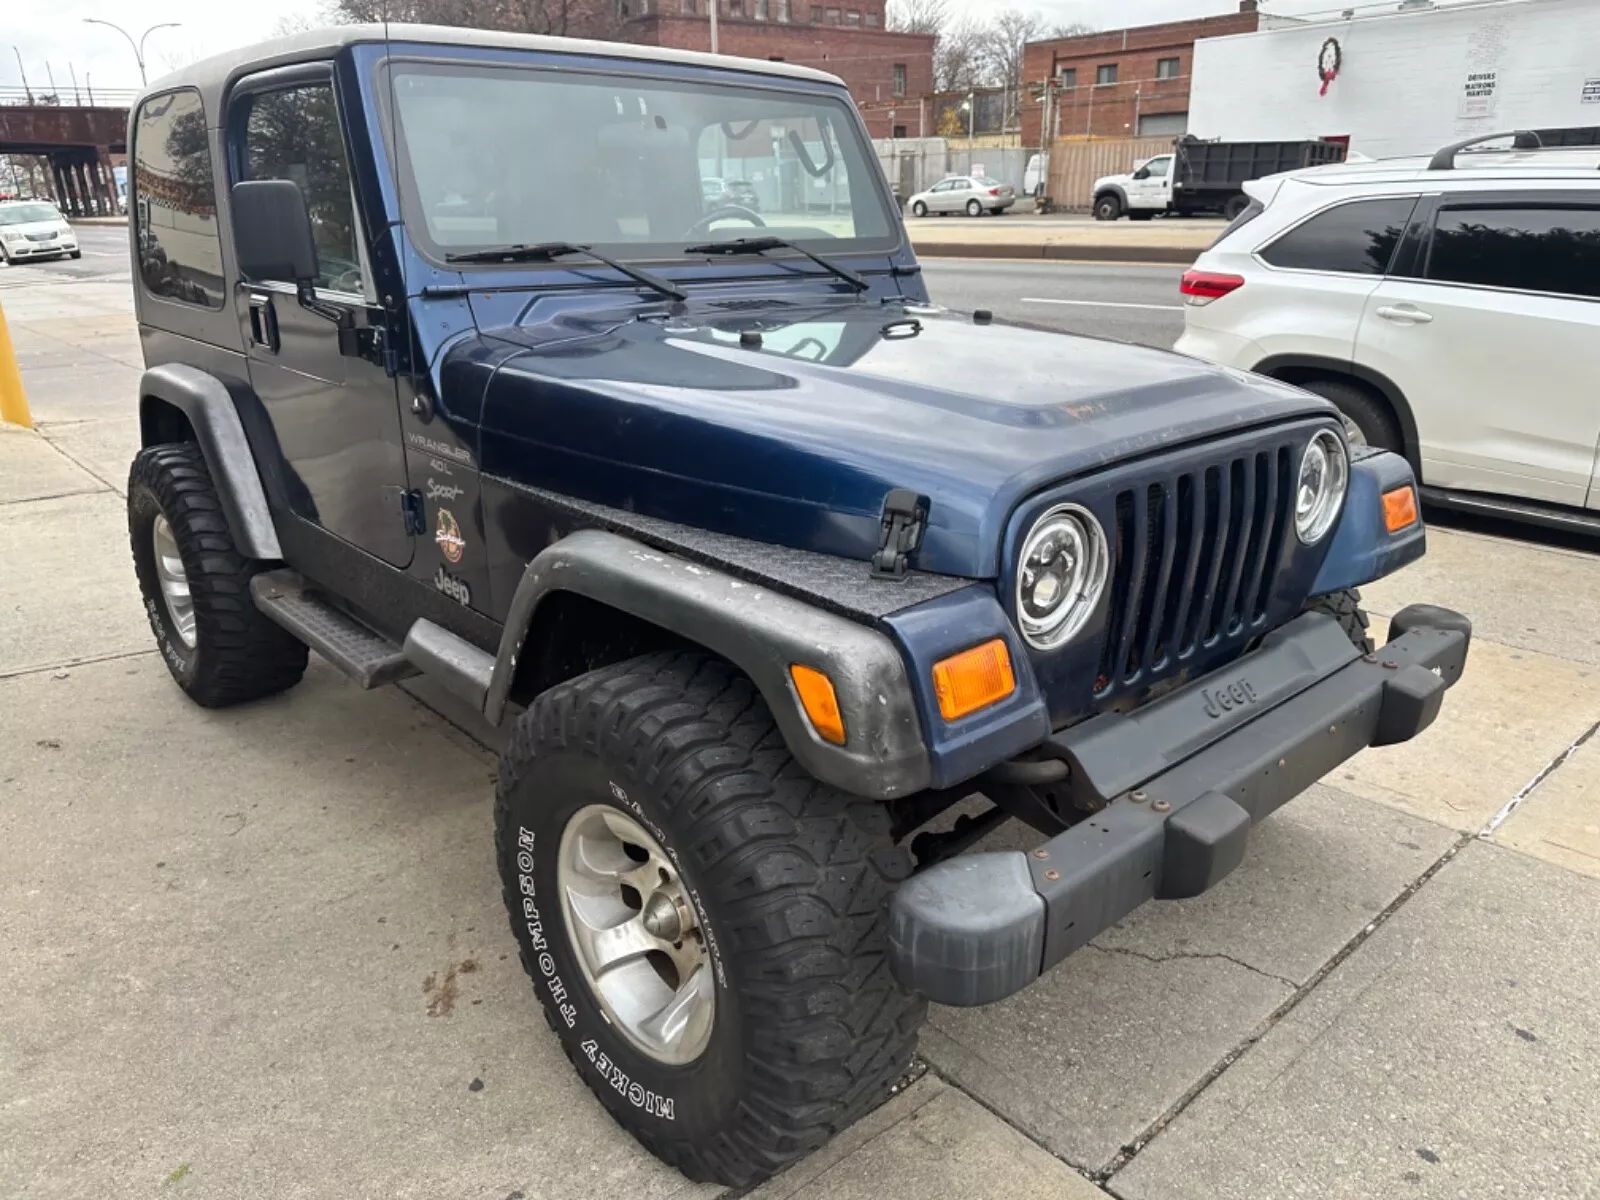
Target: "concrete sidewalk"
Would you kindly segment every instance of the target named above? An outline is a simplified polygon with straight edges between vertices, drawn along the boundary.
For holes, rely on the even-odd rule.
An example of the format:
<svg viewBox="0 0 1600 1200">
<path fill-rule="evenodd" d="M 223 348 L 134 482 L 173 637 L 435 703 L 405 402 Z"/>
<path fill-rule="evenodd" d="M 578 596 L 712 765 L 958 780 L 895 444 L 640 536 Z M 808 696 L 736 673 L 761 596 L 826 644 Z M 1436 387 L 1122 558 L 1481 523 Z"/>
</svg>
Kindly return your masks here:
<svg viewBox="0 0 1600 1200">
<path fill-rule="evenodd" d="M 121 488 L 138 439 L 134 400 L 139 362 L 124 279 L 72 283 L 0 273 L 0 291 L 41 432 L 0 431 L 0 853 L 0 994 L 0 1176 L 18 1196 L 565 1198 L 711 1196 L 645 1155 L 592 1101 L 539 1017 L 504 920 L 490 847 L 491 752 L 402 690 L 363 693 L 316 659 L 301 686 L 268 702 L 212 713 L 186 703 L 154 653 L 129 566 Z M 1591 1195 L 1600 1179 L 1600 817 L 1600 650 L 1594 616 L 1600 558 L 1559 547 L 1436 528 L 1427 560 L 1367 592 L 1379 613 L 1422 598 L 1463 608 L 1477 622 L 1471 661 L 1437 725 L 1415 743 L 1362 755 L 1255 831 L 1245 865 L 1197 901 L 1146 906 L 1023 994 L 983 1010 L 935 1009 L 921 1043 L 929 1073 L 836 1142 L 757 1192 L 765 1200 L 1119 1196 L 1139 1200 Z M 1029 844 L 1028 833 L 1006 828 L 994 844 Z"/>
<path fill-rule="evenodd" d="M 1015 258 L 1189 264 L 1218 237 L 1226 223 L 1215 219 L 1160 218 L 1147 221 L 1098 222 L 1079 214 L 1040 216 L 1018 211 L 998 217 L 932 216 L 920 219 L 907 216 L 906 226 L 918 257 Z"/>
</svg>

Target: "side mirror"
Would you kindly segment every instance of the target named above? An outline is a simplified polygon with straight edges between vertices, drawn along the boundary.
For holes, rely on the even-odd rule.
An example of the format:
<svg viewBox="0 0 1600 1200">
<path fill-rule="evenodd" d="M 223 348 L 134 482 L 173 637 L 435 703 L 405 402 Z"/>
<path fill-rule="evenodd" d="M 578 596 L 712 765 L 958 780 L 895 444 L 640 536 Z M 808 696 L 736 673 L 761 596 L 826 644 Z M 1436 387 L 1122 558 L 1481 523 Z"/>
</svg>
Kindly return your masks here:
<svg viewBox="0 0 1600 1200">
<path fill-rule="evenodd" d="M 259 180 L 236 183 L 231 190 L 234 237 L 240 273 L 253 280 L 294 283 L 298 288 L 307 288 L 319 275 L 318 258 L 305 197 L 297 184 L 288 180 Z"/>
</svg>

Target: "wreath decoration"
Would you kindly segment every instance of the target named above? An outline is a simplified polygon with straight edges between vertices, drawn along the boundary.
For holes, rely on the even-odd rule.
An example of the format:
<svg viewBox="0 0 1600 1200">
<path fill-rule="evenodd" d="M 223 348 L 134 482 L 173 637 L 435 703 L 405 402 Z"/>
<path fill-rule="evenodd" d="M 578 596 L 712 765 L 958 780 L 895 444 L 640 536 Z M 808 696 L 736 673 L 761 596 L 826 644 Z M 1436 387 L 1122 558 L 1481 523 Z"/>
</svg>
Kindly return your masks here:
<svg viewBox="0 0 1600 1200">
<path fill-rule="evenodd" d="M 1320 95 L 1326 95 L 1329 86 L 1337 76 L 1342 64 L 1342 49 L 1337 38 L 1329 37 L 1323 43 L 1319 52 L 1317 63 L 1318 76 L 1321 81 Z"/>
</svg>

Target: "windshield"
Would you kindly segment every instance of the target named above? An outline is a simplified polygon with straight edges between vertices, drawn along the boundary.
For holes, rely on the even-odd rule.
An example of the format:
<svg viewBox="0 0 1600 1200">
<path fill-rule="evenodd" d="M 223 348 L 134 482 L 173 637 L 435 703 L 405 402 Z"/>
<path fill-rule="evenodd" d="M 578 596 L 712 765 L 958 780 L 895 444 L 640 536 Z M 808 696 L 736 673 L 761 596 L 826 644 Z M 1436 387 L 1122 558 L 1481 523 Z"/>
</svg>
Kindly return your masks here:
<svg viewBox="0 0 1600 1200">
<path fill-rule="evenodd" d="M 398 63 L 392 69 L 401 152 L 404 217 L 409 232 L 437 258 L 481 248 L 548 242 L 586 244 L 621 259 L 683 258 L 686 246 L 755 236 L 777 236 L 822 252 L 893 249 L 898 231 L 881 193 L 879 172 L 860 135 L 857 119 L 843 98 L 760 87 L 514 68 Z"/>
<path fill-rule="evenodd" d="M 0 206 L 0 225 L 10 225 L 49 221 L 63 221 L 61 214 L 53 205 L 46 203 Z"/>
</svg>

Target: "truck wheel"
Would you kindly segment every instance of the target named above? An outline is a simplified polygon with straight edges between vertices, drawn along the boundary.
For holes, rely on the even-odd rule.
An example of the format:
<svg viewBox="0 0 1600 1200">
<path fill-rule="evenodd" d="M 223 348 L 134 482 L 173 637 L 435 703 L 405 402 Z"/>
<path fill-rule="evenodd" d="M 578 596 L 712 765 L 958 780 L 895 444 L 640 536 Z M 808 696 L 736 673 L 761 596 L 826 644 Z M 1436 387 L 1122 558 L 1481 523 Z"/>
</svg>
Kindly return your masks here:
<svg viewBox="0 0 1600 1200">
<path fill-rule="evenodd" d="M 1248 197 L 1242 193 L 1233 196 L 1223 205 L 1222 216 L 1230 222 L 1236 219 L 1249 205 L 1250 201 Z"/>
<path fill-rule="evenodd" d="M 1351 642 L 1363 653 L 1370 653 L 1375 649 L 1373 639 L 1368 635 L 1369 616 L 1361 606 L 1359 590 L 1349 589 L 1312 598 L 1307 602 L 1303 612 L 1317 612 L 1335 618 Z"/>
<path fill-rule="evenodd" d="M 267 565 L 243 557 L 235 546 L 200 447 L 192 442 L 147 447 L 134 458 L 128 484 L 128 521 L 134 565 L 149 622 L 170 673 L 188 696 L 205 707 L 222 707 L 282 692 L 300 680 L 307 665 L 307 647 L 257 611 L 250 595 L 250 579 Z"/>
<path fill-rule="evenodd" d="M 1114 221 L 1121 215 L 1122 209 L 1121 203 L 1116 196 L 1108 194 L 1097 198 L 1093 207 L 1093 214 L 1096 220 L 1103 221 Z"/>
<path fill-rule="evenodd" d="M 1314 379 L 1301 384 L 1304 388 L 1333 402 L 1343 416 L 1347 435 L 1352 444 L 1364 444 L 1403 454 L 1403 441 L 1396 422 L 1387 405 L 1362 386 L 1336 379 Z"/>
<path fill-rule="evenodd" d="M 968 201 L 966 205 L 966 212 L 968 216 L 973 218 L 980 217 L 983 213 L 984 209 L 981 203 L 975 199 Z"/>
<path fill-rule="evenodd" d="M 699 653 L 666 651 L 601 669 L 551 688 L 517 719 L 500 766 L 496 808 L 497 853 L 506 903 L 525 966 L 548 1021 L 580 1075 L 615 1119 L 651 1151 L 695 1180 L 748 1187 L 815 1149 L 882 1100 L 908 1066 L 926 1005 L 897 986 L 887 966 L 886 903 L 912 862 L 890 837 L 888 810 L 815 781 L 794 762 L 754 684 L 728 663 Z"/>
</svg>

